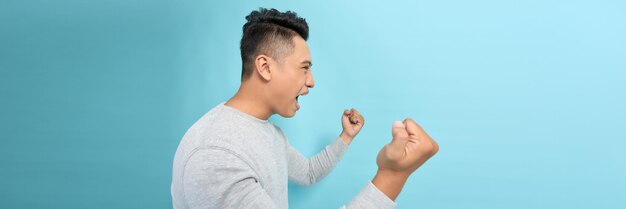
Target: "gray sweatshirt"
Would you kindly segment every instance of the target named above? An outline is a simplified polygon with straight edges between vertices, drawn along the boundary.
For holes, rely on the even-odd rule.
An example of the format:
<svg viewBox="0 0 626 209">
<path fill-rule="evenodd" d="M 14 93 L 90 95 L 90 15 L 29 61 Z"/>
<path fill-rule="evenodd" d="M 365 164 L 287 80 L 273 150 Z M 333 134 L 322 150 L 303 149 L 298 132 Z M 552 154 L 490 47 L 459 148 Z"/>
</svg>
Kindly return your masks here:
<svg viewBox="0 0 626 209">
<path fill-rule="evenodd" d="M 201 117 L 186 133 L 180 143 L 174 158 L 171 192 L 174 209 L 223 208 L 267 208 L 288 209 L 288 179 L 300 185 L 311 185 L 322 179 L 338 162 L 349 147 L 339 138 L 312 158 L 307 158 L 289 144 L 287 138 L 280 128 L 267 120 L 262 120 L 225 105 L 221 103 Z M 374 186 L 371 182 L 367 182 L 361 192 L 348 204 L 341 207 L 346 209 L 359 208 L 394 208 L 396 204 Z"/>
</svg>

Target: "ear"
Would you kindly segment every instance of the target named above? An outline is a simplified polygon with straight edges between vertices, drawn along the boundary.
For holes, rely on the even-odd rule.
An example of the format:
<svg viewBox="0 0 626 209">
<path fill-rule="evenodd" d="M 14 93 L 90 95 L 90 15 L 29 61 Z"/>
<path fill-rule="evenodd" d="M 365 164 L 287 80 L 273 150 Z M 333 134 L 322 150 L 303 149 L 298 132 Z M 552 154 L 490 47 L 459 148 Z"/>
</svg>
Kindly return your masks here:
<svg viewBox="0 0 626 209">
<path fill-rule="evenodd" d="M 270 62 L 271 58 L 265 55 L 258 55 L 255 59 L 255 72 L 259 74 L 261 78 L 267 81 L 271 80 L 270 66 Z"/>
</svg>

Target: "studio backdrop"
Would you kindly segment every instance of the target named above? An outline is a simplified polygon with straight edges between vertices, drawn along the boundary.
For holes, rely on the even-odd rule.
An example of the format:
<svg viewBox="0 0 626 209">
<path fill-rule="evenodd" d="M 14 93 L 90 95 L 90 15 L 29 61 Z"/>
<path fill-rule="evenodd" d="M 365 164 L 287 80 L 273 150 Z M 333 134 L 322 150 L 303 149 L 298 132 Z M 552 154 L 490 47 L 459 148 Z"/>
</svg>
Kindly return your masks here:
<svg viewBox="0 0 626 209">
<path fill-rule="evenodd" d="M 260 6 L 294 11 L 308 20 L 315 87 L 299 101 L 302 107 L 295 117 L 287 119 L 276 116 L 269 119 L 284 129 L 291 144 L 307 156 L 312 156 L 337 137 L 341 130 L 340 117 L 344 109 L 355 107 L 365 116 L 366 124 L 339 164 L 325 179 L 311 187 L 289 185 L 289 206 L 295 209 L 337 208 L 350 201 L 376 173 L 376 154 L 390 139 L 393 121 L 412 117 L 440 144 L 440 152 L 412 175 L 397 200 L 399 209 L 516 208 L 626 208 L 626 3 L 622 1 L 560 1 L 556 0 L 528 1 L 198 1 L 139 0 L 81 1 L 77 0 L 33 1 L 0 1 L 0 208 L 171 208 L 170 186 L 174 153 L 182 136 L 193 123 L 214 106 L 229 99 L 239 88 L 241 72 L 239 44 L 246 15 Z"/>
</svg>

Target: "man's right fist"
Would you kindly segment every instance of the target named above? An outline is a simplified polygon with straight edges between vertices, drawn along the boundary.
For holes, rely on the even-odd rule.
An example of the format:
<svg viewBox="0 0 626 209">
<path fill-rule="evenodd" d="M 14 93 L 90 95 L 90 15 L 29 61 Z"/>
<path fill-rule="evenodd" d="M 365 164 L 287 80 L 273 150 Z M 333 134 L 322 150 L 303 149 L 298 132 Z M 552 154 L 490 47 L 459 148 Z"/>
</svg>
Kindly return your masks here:
<svg viewBox="0 0 626 209">
<path fill-rule="evenodd" d="M 438 144 L 429 136 L 424 131 L 417 123 L 410 119 L 405 119 L 404 122 L 395 122 L 392 128 L 392 134 L 393 138 L 391 143 L 382 148 L 377 157 L 378 171 L 372 182 L 377 188 L 393 201 L 397 198 L 408 178 L 411 174 L 431 157 L 437 153 L 439 149 Z"/>
<path fill-rule="evenodd" d="M 439 148 L 437 143 L 416 123 L 411 119 L 405 119 L 404 122 L 396 121 L 392 128 L 392 134 L 393 138 L 390 144 L 387 144 L 379 153 L 377 157 L 377 163 L 379 170 L 390 171 L 394 173 L 406 174 L 407 177 L 430 158 L 438 152 Z"/>
</svg>

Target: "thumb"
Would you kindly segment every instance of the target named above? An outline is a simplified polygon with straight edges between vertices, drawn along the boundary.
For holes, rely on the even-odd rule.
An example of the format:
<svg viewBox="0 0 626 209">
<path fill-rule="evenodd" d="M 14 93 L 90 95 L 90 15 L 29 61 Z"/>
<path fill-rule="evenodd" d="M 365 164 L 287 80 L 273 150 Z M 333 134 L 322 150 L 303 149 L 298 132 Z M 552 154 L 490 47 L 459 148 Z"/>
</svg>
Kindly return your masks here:
<svg viewBox="0 0 626 209">
<path fill-rule="evenodd" d="M 392 140 L 391 145 L 395 148 L 400 149 L 404 149 L 405 147 L 408 142 L 408 134 L 406 130 L 405 126 L 402 122 L 398 121 L 395 121 L 392 128 Z"/>
<path fill-rule="evenodd" d="M 342 125 L 346 126 L 345 125 L 350 123 L 349 118 L 349 110 L 348 109 L 344 110 L 344 111 L 341 118 L 342 124 Z"/>
</svg>

